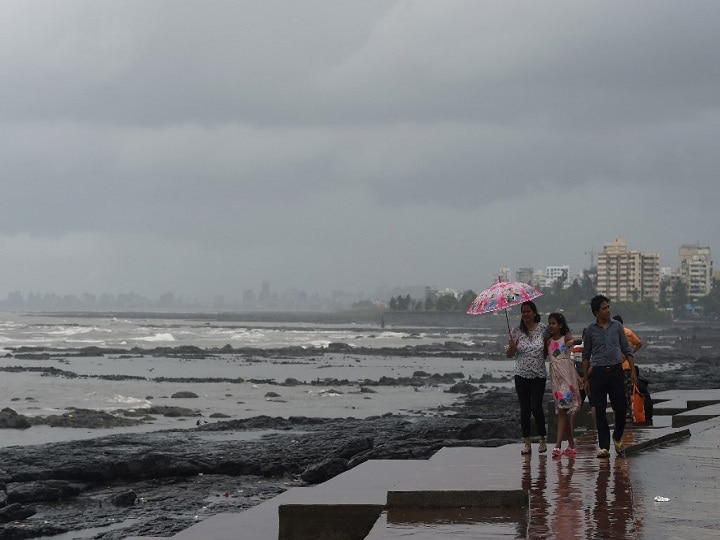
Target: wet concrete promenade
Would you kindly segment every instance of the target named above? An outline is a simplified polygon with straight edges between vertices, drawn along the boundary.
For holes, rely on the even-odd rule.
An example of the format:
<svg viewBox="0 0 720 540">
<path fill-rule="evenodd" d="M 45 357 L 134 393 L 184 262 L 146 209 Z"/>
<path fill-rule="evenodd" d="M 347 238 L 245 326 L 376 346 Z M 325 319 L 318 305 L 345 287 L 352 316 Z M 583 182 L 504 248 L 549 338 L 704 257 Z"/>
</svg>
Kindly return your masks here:
<svg viewBox="0 0 720 540">
<path fill-rule="evenodd" d="M 429 460 L 369 461 L 318 486 L 292 489 L 245 512 L 216 515 L 172 537 L 176 540 L 230 540 L 413 539 L 470 538 L 687 539 L 720 538 L 720 390 L 662 392 L 656 396 L 654 427 L 628 425 L 623 439 L 627 447 L 627 457 L 597 458 L 596 432 L 589 430 L 577 436 L 577 457 L 553 457 L 550 452 L 539 455 L 536 443 L 530 456 L 520 456 L 520 443 L 494 448 L 455 447 L 442 449 Z"/>
</svg>

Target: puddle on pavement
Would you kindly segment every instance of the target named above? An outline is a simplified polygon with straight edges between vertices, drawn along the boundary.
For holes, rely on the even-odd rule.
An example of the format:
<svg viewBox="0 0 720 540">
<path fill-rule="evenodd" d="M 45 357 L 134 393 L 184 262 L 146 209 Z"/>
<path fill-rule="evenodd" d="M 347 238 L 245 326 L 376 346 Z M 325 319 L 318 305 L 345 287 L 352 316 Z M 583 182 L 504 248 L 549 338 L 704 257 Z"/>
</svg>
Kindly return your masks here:
<svg viewBox="0 0 720 540">
<path fill-rule="evenodd" d="M 392 508 L 383 513 L 366 540 L 398 538 L 418 540 L 436 540 L 440 537 L 483 539 L 510 538 L 524 537 L 527 529 L 527 508 L 454 507 L 450 508 Z"/>
<path fill-rule="evenodd" d="M 597 459 L 594 454 L 596 441 L 594 436 L 577 437 L 578 458 L 563 457 L 559 459 L 546 456 L 525 459 L 522 469 L 522 487 L 530 493 L 530 507 L 531 523 L 528 529 L 528 538 L 573 538 L 582 530 L 582 538 L 599 538 L 626 539 L 638 537 L 638 528 L 633 511 L 633 494 L 630 480 L 628 459 L 619 458 Z M 624 440 L 628 445 L 632 444 L 633 433 L 626 432 Z"/>
</svg>

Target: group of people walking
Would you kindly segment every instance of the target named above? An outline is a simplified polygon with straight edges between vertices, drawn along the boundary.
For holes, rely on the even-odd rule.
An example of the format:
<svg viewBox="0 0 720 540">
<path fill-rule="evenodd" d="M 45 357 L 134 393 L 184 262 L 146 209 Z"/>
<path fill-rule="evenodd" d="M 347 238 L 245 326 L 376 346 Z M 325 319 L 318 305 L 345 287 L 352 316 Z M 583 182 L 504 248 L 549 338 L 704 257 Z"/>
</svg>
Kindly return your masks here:
<svg viewBox="0 0 720 540">
<path fill-rule="evenodd" d="M 520 422 L 524 444 L 520 453 L 527 455 L 531 453 L 531 415 L 534 420 L 539 440 L 537 450 L 541 453 L 547 452 L 547 432 L 543 404 L 548 374 L 546 359 L 549 364 L 551 385 L 558 421 L 556 442 L 552 452 L 554 457 L 576 455 L 574 435 L 574 421 L 586 394 L 594 413 L 599 449 L 597 455 L 600 459 L 609 457 L 611 440 L 617 455 L 626 455 L 622 439 L 630 404 L 626 393 L 625 366 L 629 372 L 629 385 L 635 385 L 637 376 L 634 366 L 634 354 L 643 344 L 631 331 L 635 341 L 631 344 L 621 319 L 611 317 L 610 302 L 605 295 L 596 295 L 589 304 L 596 321 L 583 330 L 583 340 L 573 337 L 563 313 L 550 313 L 544 325 L 533 300 L 521 303 L 521 320 L 519 325 L 511 329 L 506 354 L 507 358 L 515 358 L 514 381 L 520 408 Z M 571 354 L 573 346 L 583 343 L 582 362 L 582 375 L 579 374 Z M 611 434 L 606 412 L 608 399 L 615 415 L 614 427 Z M 565 439 L 569 443 L 563 451 L 562 444 Z"/>
</svg>

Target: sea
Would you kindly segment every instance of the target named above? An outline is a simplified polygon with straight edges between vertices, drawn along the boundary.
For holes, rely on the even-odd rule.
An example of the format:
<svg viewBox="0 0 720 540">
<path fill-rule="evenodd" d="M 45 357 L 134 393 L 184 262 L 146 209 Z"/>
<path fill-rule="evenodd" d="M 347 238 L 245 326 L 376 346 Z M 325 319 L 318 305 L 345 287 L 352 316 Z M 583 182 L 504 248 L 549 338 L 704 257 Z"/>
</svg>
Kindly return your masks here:
<svg viewBox="0 0 720 540">
<path fill-rule="evenodd" d="M 119 316 L 104 314 L 0 313 L 0 408 L 8 407 L 25 416 L 59 415 L 73 408 L 112 412 L 121 409 L 141 410 L 160 405 L 191 408 L 199 413 L 199 417 L 157 417 L 155 421 L 138 426 L 107 429 L 64 428 L 41 426 L 0 430 L 0 446 L 26 445 L 91 438 L 110 434 L 193 428 L 199 423 L 256 416 L 365 417 L 390 413 L 416 414 L 420 411 L 444 410 L 458 400 L 460 395 L 447 392 L 449 385 L 405 386 L 373 386 L 374 393 L 359 392 L 359 382 L 412 376 L 415 372 L 460 374 L 466 379 L 478 379 L 486 375 L 507 380 L 493 385 L 509 386 L 513 364 L 505 359 L 497 340 L 504 341 L 502 329 L 492 325 L 457 329 L 421 327 L 397 328 L 375 324 L 247 321 L 235 322 L 190 314 L 146 314 Z M 448 355 L 408 355 L 407 350 L 415 346 L 444 344 L 452 341 L 478 350 L 471 358 Z M 197 347 L 210 353 L 201 358 L 180 357 L 162 352 L 184 347 Z M 234 349 L 243 349 L 243 354 L 213 354 L 228 344 Z M 310 353 L 299 356 L 283 352 L 294 346 Z M 112 353 L 87 355 L 87 348 L 102 348 Z M 178 392 L 193 392 L 198 398 L 171 397 Z M 346 344 L 342 352 L 332 352 L 332 344 Z M 290 378 L 305 384 L 293 385 L 282 384 Z M 338 380 L 339 384 L 319 384 L 319 381 Z M 353 354 L 353 349 L 364 348 L 363 354 Z M 50 376 L 47 368 L 55 368 Z"/>
<path fill-rule="evenodd" d="M 506 329 L 491 317 L 478 317 L 476 326 L 455 328 L 354 323 L 321 323 L 311 320 L 253 320 L 203 314 L 167 314 L 9 313 L 0 313 L 0 406 L 30 417 L 62 414 L 74 408 L 111 412 L 125 409 L 140 411 L 155 406 L 185 407 L 197 412 L 198 417 L 155 417 L 154 421 L 137 426 L 106 429 L 65 428 L 36 425 L 27 429 L 0 429 L 0 447 L 92 438 L 110 434 L 193 428 L 200 423 L 265 415 L 286 418 L 290 416 L 364 418 L 388 413 L 425 414 L 444 411 L 463 397 L 448 391 L 450 384 L 429 384 L 425 386 L 371 385 L 374 393 L 360 392 L 360 382 L 412 376 L 419 371 L 431 374 L 461 374 L 461 379 L 477 381 L 485 376 L 497 381 L 487 385 L 477 384 L 480 390 L 511 386 L 513 363 L 505 358 Z M 418 346 L 457 344 L 474 354 L 412 354 Z M 209 353 L 195 359 L 167 353 L 185 347 L 197 347 Z M 218 354 L 218 350 L 228 345 L 242 353 Z M 296 355 L 286 352 L 293 346 L 308 354 Z M 172 397 L 179 392 L 191 392 L 198 397 Z M 112 352 L 86 354 L 95 347 Z M 290 379 L 300 381 L 299 385 L 283 384 Z M 262 433 L 247 433 L 246 437 L 259 437 Z"/>
</svg>

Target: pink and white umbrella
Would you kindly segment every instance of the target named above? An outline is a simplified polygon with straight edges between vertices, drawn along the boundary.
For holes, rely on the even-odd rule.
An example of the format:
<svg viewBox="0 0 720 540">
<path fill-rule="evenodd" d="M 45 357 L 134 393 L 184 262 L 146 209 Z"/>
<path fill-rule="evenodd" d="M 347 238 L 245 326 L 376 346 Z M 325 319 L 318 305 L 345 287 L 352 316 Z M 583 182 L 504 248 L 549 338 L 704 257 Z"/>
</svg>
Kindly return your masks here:
<svg viewBox="0 0 720 540">
<path fill-rule="evenodd" d="M 467 313 L 473 315 L 482 314 L 504 309 L 508 326 L 508 331 L 510 331 L 509 321 L 507 313 L 507 308 L 517 305 L 529 300 L 532 300 L 542 295 L 540 291 L 531 285 L 519 282 L 506 282 L 500 281 L 481 292 L 473 301 L 467 311 Z"/>
</svg>

